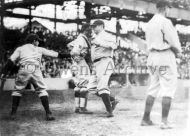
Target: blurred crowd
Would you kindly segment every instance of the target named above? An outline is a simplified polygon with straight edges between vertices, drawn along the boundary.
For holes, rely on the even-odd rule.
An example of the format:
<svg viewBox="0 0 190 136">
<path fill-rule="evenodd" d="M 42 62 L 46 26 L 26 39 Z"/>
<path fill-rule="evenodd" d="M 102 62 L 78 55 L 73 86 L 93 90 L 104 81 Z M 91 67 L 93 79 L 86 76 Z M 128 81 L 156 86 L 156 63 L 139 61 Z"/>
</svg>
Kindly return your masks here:
<svg viewBox="0 0 190 136">
<path fill-rule="evenodd" d="M 173 4 L 171 5 L 175 7 L 177 8 L 186 9 L 190 9 L 190 1 L 188 0 L 165 0 L 167 1 Z M 145 0 L 143 1 L 153 2 L 154 3 L 158 1 L 156 0 Z"/>
<path fill-rule="evenodd" d="M 53 32 L 53 33 L 48 30 L 39 29 L 34 27 L 31 32 L 38 34 L 39 36 L 42 40 L 42 42 L 40 42 L 40 46 L 60 52 L 64 53 L 68 52 L 67 46 L 66 45 L 71 41 L 76 38 L 77 34 L 77 32 L 71 32 L 61 33 Z M 134 69 L 138 66 L 146 67 L 147 57 L 148 56 L 140 51 L 134 51 L 133 49 L 129 48 L 124 48 L 120 47 L 115 51 L 114 56 L 114 60 L 116 68 L 116 71 L 122 73 L 126 73 L 126 68 Z M 72 62 L 70 59 L 65 59 L 61 60 L 61 59 L 47 57 L 43 57 L 42 60 L 42 67 L 41 65 L 43 76 L 47 78 L 50 77 L 56 78 L 54 77 L 61 77 L 62 72 L 71 68 Z M 190 77 L 190 67 L 189 69 L 190 61 L 190 45 L 188 42 L 185 47 L 184 45 L 183 48 L 183 54 L 181 58 L 177 60 L 178 66 L 179 78 L 184 79 L 189 79 Z M 18 35 L 16 36 L 20 35 L 19 41 L 15 42 L 11 42 L 9 41 L 13 39 L 8 39 L 4 38 L 8 41 L 4 42 L 11 45 L 15 45 L 15 43 L 22 43 L 23 37 L 23 36 L 27 35 L 28 31 L 22 31 L 21 29 L 20 34 L 15 33 Z M 3 61 L 4 60 L 6 60 L 12 53 L 17 46 L 5 46 L 8 47 L 13 47 L 9 49 L 6 49 L 6 53 L 4 53 Z M 143 34 L 139 32 L 140 33 L 133 33 L 140 37 L 144 38 Z M 0 66 L 0 68 L 2 64 L 1 62 Z M 10 33 L 12 32 L 7 32 Z"/>
</svg>

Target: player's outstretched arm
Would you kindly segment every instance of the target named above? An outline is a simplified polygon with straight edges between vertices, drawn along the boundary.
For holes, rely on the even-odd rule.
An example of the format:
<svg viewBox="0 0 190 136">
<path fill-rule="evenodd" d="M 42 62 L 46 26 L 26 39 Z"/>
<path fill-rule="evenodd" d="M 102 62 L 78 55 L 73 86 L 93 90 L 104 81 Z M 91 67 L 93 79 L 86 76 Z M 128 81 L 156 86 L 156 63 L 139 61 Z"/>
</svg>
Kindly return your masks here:
<svg viewBox="0 0 190 136">
<path fill-rule="evenodd" d="M 62 58 L 60 59 L 67 58 L 71 58 L 71 57 L 70 53 L 62 54 L 64 53 L 58 53 L 58 58 Z"/>
<path fill-rule="evenodd" d="M 43 48 L 40 47 L 41 50 L 43 55 L 48 56 L 62 58 L 60 59 L 66 58 L 70 58 L 71 57 L 70 53 L 59 53 L 55 51 L 51 50 L 50 50 Z"/>
</svg>

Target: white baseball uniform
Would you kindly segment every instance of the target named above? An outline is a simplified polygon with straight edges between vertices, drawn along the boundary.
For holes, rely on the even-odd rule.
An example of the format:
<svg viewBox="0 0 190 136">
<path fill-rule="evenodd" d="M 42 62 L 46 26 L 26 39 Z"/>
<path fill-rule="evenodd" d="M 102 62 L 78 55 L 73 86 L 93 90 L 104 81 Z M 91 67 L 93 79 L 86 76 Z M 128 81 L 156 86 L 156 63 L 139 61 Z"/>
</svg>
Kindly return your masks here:
<svg viewBox="0 0 190 136">
<path fill-rule="evenodd" d="M 73 71 L 74 72 L 76 77 L 75 82 L 77 86 L 75 89 L 75 91 L 77 91 L 82 88 L 86 88 L 87 90 L 92 87 L 89 83 L 89 79 L 91 75 L 89 66 L 86 61 L 85 62 L 84 56 L 87 52 L 88 48 L 88 44 L 86 39 L 85 41 L 85 37 L 87 40 L 87 37 L 83 34 L 79 34 L 79 35 L 75 40 L 68 44 L 68 46 L 72 49 L 71 52 L 72 57 L 73 55 L 74 60 L 71 71 Z M 85 54 L 81 56 L 81 53 Z"/>
<path fill-rule="evenodd" d="M 39 97 L 44 96 L 48 96 L 48 94 L 46 90 L 46 86 L 44 82 L 44 81 L 40 68 L 41 63 L 41 59 L 42 55 L 50 56 L 54 57 L 58 57 L 58 53 L 54 51 L 45 49 L 46 48 L 38 47 L 37 47 L 32 44 L 26 44 L 22 46 L 17 48 L 11 56 L 10 58 L 14 63 L 17 59 L 19 61 L 20 67 L 19 71 L 15 80 L 15 89 L 12 94 L 12 96 L 22 96 L 22 92 L 25 88 L 28 83 L 29 82 L 30 82 L 34 85 L 36 93 L 37 93 Z"/>
<path fill-rule="evenodd" d="M 100 95 L 104 93 L 110 94 L 110 89 L 109 91 L 108 85 L 109 79 L 111 75 L 114 71 L 115 70 L 114 63 L 112 58 L 113 56 L 113 52 L 117 47 L 117 46 L 112 36 L 103 30 L 97 35 L 95 35 L 95 38 L 91 41 L 96 44 L 92 44 L 91 52 L 91 56 L 93 61 L 93 72 L 95 73 L 97 80 L 97 86 L 98 94 Z"/>
<path fill-rule="evenodd" d="M 180 54 L 181 50 L 181 46 L 180 44 L 178 35 L 171 21 L 160 14 L 155 14 L 152 19 L 148 22 L 146 30 L 146 37 L 149 53 L 147 64 L 149 68 L 151 81 L 150 82 L 150 86 L 148 90 L 148 95 L 155 97 L 159 96 L 160 97 L 169 97 L 173 98 L 176 90 L 177 84 L 177 68 L 175 55 L 171 48 L 175 48 Z"/>
</svg>

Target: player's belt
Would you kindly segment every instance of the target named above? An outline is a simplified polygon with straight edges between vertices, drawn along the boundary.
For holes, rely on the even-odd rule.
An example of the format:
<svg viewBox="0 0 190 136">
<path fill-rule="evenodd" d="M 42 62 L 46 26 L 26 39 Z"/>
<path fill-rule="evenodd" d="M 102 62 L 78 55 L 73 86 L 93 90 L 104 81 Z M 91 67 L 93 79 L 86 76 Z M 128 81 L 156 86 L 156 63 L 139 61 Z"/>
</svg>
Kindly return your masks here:
<svg viewBox="0 0 190 136">
<path fill-rule="evenodd" d="M 36 72 L 34 71 L 40 68 L 40 66 L 39 65 L 31 64 L 21 64 L 20 67 L 21 69 L 25 70 L 30 73 Z"/>
<path fill-rule="evenodd" d="M 162 52 L 170 50 L 170 48 L 166 48 L 168 49 L 161 49 L 163 50 L 156 49 L 152 49 L 149 51 L 154 52 Z"/>
<path fill-rule="evenodd" d="M 111 57 L 103 57 L 96 59 L 92 62 L 95 63 L 105 58 L 113 58 Z"/>
<path fill-rule="evenodd" d="M 25 65 L 20 65 L 20 68 L 26 68 L 30 66 L 34 66 L 36 68 L 40 68 L 40 66 L 39 65 L 31 64 L 23 64 Z"/>
</svg>

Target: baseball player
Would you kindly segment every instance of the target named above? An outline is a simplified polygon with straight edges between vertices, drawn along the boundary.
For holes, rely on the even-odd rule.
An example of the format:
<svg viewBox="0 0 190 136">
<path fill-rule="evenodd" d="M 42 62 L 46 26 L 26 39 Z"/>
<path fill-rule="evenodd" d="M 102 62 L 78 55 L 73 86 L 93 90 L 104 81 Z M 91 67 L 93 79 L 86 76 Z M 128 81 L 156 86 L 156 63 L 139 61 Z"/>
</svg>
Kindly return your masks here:
<svg viewBox="0 0 190 136">
<path fill-rule="evenodd" d="M 10 114 L 11 118 L 15 120 L 16 116 L 17 109 L 19 105 L 20 99 L 24 90 L 27 85 L 27 84 L 31 83 L 35 87 L 35 91 L 38 95 L 40 97 L 41 101 L 46 113 L 46 120 L 48 121 L 55 120 L 55 117 L 53 117 L 51 112 L 49 108 L 48 94 L 46 90 L 46 86 L 43 79 L 41 69 L 40 71 L 41 59 L 42 55 L 43 55 L 62 58 L 66 57 L 70 57 L 70 54 L 61 54 L 57 52 L 43 48 L 38 46 L 40 40 L 38 36 L 34 34 L 28 34 L 26 38 L 26 44 L 20 47 L 18 47 L 10 57 L 2 71 L 1 77 L 6 77 L 6 75 L 13 67 L 15 62 L 18 61 L 19 65 L 19 70 L 15 80 L 15 89 L 12 93 L 12 110 Z"/>
<path fill-rule="evenodd" d="M 104 26 L 105 26 L 103 21 L 101 20 L 97 20 L 92 24 L 93 30 L 95 34 L 91 42 L 92 45 L 91 50 L 91 55 L 93 63 L 93 70 L 95 73 L 97 80 L 97 95 L 101 97 L 106 108 L 108 115 L 107 113 L 107 117 L 113 117 L 113 111 L 118 101 L 115 100 L 115 98 L 110 96 L 110 91 L 108 87 L 109 78 L 114 71 L 113 52 L 117 47 L 116 43 L 114 41 L 113 37 L 111 37 L 106 31 L 105 33 Z"/>
<path fill-rule="evenodd" d="M 70 53 L 73 59 L 72 71 L 74 72 L 76 78 L 74 82 L 75 82 L 75 89 L 74 87 L 75 95 L 75 103 L 76 107 L 75 112 L 77 113 L 81 113 L 90 114 L 93 112 L 89 112 L 87 109 L 88 93 L 89 87 L 88 89 L 90 75 L 91 59 L 90 59 L 91 57 L 89 51 L 90 53 L 90 42 L 89 40 L 91 36 L 91 28 L 90 24 L 84 24 L 81 29 L 80 33 L 76 39 L 67 45 L 70 50 Z"/>
<path fill-rule="evenodd" d="M 149 53 L 147 62 L 149 70 L 150 70 L 150 79 L 151 77 L 150 85 L 148 91 L 148 95 L 146 101 L 144 115 L 141 124 L 142 126 L 146 126 L 153 125 L 153 123 L 150 118 L 150 113 L 156 97 L 162 97 L 162 119 L 160 127 L 162 129 L 168 129 L 172 127 L 168 124 L 168 115 L 170 110 L 171 102 L 174 97 L 177 85 L 177 73 L 176 58 L 175 56 L 180 53 L 181 53 L 181 47 L 177 33 L 177 32 L 172 23 L 169 19 L 165 18 L 169 14 L 170 8 L 170 4 L 164 1 L 161 1 L 156 4 L 156 6 L 158 13 L 154 15 L 152 19 L 148 22 L 146 30 L 146 37 L 148 48 Z"/>
</svg>

